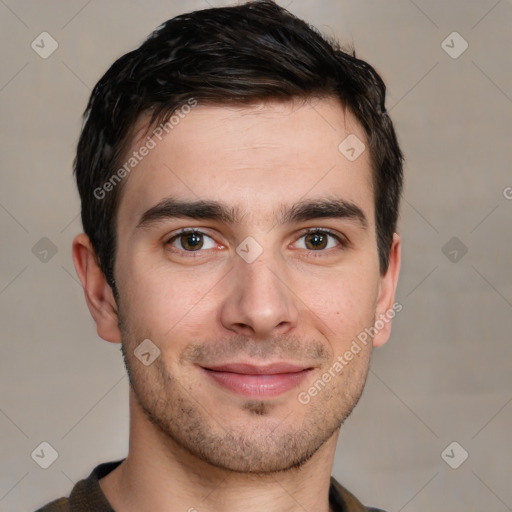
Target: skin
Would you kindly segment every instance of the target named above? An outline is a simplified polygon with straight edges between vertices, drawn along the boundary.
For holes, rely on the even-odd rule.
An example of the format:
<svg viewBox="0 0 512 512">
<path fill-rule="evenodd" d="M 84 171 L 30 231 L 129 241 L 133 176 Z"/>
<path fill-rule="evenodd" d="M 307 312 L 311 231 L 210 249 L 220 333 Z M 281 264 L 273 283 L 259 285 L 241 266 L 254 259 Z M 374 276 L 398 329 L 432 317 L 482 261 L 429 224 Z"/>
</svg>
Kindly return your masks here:
<svg viewBox="0 0 512 512">
<path fill-rule="evenodd" d="M 307 405 L 298 400 L 299 391 L 307 391 L 350 347 L 356 336 L 392 307 L 400 264 L 400 237 L 395 233 L 386 274 L 379 271 L 369 150 L 351 163 L 338 149 L 340 142 L 351 133 L 366 143 L 365 134 L 354 116 L 333 98 L 239 106 L 197 106 L 125 178 L 117 220 L 118 246 L 114 271 L 120 297 L 116 303 L 85 234 L 78 235 L 73 242 L 74 263 L 99 335 L 108 342 L 121 343 L 130 378 L 130 440 L 128 459 L 99 483 L 116 511 L 262 511 L 329 510 L 328 491 L 339 428 L 362 395 L 373 345 L 369 342 Z M 261 365 L 277 361 L 296 362 L 312 369 L 298 387 L 274 397 L 248 398 L 219 386 L 199 366 L 243 361 Z M 175 200 L 215 200 L 240 211 L 236 221 L 170 217 L 137 227 L 143 213 L 171 195 Z M 280 223 L 278 212 L 302 201 L 323 200 L 329 198 L 353 203 L 365 215 L 366 227 L 357 217 L 320 218 Z M 143 339 L 150 339 L 161 351 L 153 363 L 146 367 L 133 354 Z M 264 252 L 250 264 L 240 257 L 235 248 L 248 236 L 254 238 Z M 181 228 L 194 228 L 208 236 L 200 237 L 201 249 L 185 251 L 188 237 L 175 237 Z M 383 345 L 389 337 L 391 321 L 372 338 L 374 347 Z M 341 241 L 332 236 L 304 235 L 305 228 L 330 229 Z M 142 130 L 130 149 L 137 150 L 145 139 Z M 147 119 L 140 118 L 138 128 L 146 127 Z"/>
</svg>

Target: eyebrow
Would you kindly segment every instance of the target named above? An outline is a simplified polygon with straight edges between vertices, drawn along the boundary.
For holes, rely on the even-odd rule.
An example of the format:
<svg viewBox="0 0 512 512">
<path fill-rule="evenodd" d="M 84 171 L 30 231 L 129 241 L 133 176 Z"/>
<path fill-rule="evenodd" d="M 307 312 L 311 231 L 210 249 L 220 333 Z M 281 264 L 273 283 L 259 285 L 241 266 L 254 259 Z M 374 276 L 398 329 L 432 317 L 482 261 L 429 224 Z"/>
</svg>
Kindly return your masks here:
<svg viewBox="0 0 512 512">
<path fill-rule="evenodd" d="M 207 200 L 188 201 L 169 197 L 164 199 L 143 213 L 136 227 L 146 227 L 163 220 L 175 218 L 185 218 L 218 221 L 228 224 L 235 224 L 240 222 L 244 212 L 237 208 L 228 206 L 222 202 Z M 304 200 L 290 206 L 280 205 L 277 224 L 295 223 L 322 218 L 337 218 L 357 221 L 363 229 L 368 229 L 368 221 L 362 209 L 354 203 L 340 198 L 334 199 Z"/>
</svg>

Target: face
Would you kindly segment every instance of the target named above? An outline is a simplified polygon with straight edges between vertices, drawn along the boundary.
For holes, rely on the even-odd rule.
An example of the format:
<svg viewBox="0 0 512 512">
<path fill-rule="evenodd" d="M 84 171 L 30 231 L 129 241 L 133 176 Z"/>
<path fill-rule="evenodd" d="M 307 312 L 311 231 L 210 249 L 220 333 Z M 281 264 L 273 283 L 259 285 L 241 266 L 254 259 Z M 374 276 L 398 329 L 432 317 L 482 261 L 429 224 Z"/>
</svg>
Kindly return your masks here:
<svg viewBox="0 0 512 512">
<path fill-rule="evenodd" d="M 377 316 L 391 307 L 396 279 L 395 273 L 379 274 L 369 151 L 365 150 L 355 161 L 348 160 L 337 147 L 351 133 L 366 143 L 364 133 L 354 117 L 334 99 L 318 99 L 305 102 L 277 102 L 243 107 L 196 106 L 141 160 L 125 181 L 118 213 L 115 274 L 119 295 L 118 310 L 124 355 L 137 405 L 169 440 L 211 465 L 236 471 L 260 473 L 283 470 L 305 463 L 336 433 L 360 397 L 367 374 L 372 343 L 358 343 L 359 351 L 350 349 L 360 333 L 373 325 Z M 145 338 L 161 351 L 151 364 L 145 366 L 133 353 Z M 375 336 L 374 344 L 383 344 L 390 330 L 386 328 Z M 147 139 L 134 140 L 133 152 Z M 342 356 L 352 350 L 353 357 L 348 360 Z M 391 268 L 397 267 L 392 253 Z"/>
</svg>

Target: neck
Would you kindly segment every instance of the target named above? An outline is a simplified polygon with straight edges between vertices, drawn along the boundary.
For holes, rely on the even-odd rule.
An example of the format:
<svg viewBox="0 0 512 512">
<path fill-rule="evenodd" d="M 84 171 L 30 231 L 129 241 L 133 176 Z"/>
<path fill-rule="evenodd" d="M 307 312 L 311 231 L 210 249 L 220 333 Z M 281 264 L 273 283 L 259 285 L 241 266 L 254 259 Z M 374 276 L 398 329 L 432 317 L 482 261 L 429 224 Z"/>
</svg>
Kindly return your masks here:
<svg viewBox="0 0 512 512">
<path fill-rule="evenodd" d="M 339 430 L 332 435 L 307 462 L 300 467 L 278 472 L 260 474 L 235 472 L 214 466 L 196 457 L 167 436 L 147 418 L 130 389 L 130 439 L 129 454 L 124 462 L 100 481 L 101 488 L 114 509 L 118 512 L 129 512 L 143 510 L 167 512 L 231 512 L 240 511 L 291 512 L 307 510 L 326 512 L 330 510 L 328 498 L 332 466 Z"/>
</svg>

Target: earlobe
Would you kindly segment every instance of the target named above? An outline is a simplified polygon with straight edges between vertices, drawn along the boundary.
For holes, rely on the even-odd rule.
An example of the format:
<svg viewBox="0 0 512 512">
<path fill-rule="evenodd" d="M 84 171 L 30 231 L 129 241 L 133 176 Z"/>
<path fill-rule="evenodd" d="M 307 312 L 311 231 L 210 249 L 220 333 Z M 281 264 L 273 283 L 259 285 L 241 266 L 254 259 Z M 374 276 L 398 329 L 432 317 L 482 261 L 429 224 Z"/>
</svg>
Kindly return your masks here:
<svg viewBox="0 0 512 512">
<path fill-rule="evenodd" d="M 117 304 L 111 288 L 106 279 L 98 263 L 96 255 L 91 243 L 88 237 L 85 233 L 81 233 L 74 238 L 72 248 L 73 259 L 76 271 L 82 285 L 87 305 L 92 316 L 96 324 L 98 335 L 107 341 L 115 343 L 121 343 L 121 334 L 119 328 L 118 321 Z"/>
<path fill-rule="evenodd" d="M 373 341 L 373 346 L 378 347 L 384 345 L 390 337 L 392 320 L 396 314 L 402 309 L 400 305 L 395 304 L 395 294 L 400 270 L 401 258 L 401 241 L 399 236 L 396 232 L 393 236 L 392 245 L 390 251 L 388 268 L 385 274 L 381 276 L 379 288 L 379 295 L 377 301 L 376 308 L 375 323 L 374 327 L 376 332 Z"/>
</svg>

